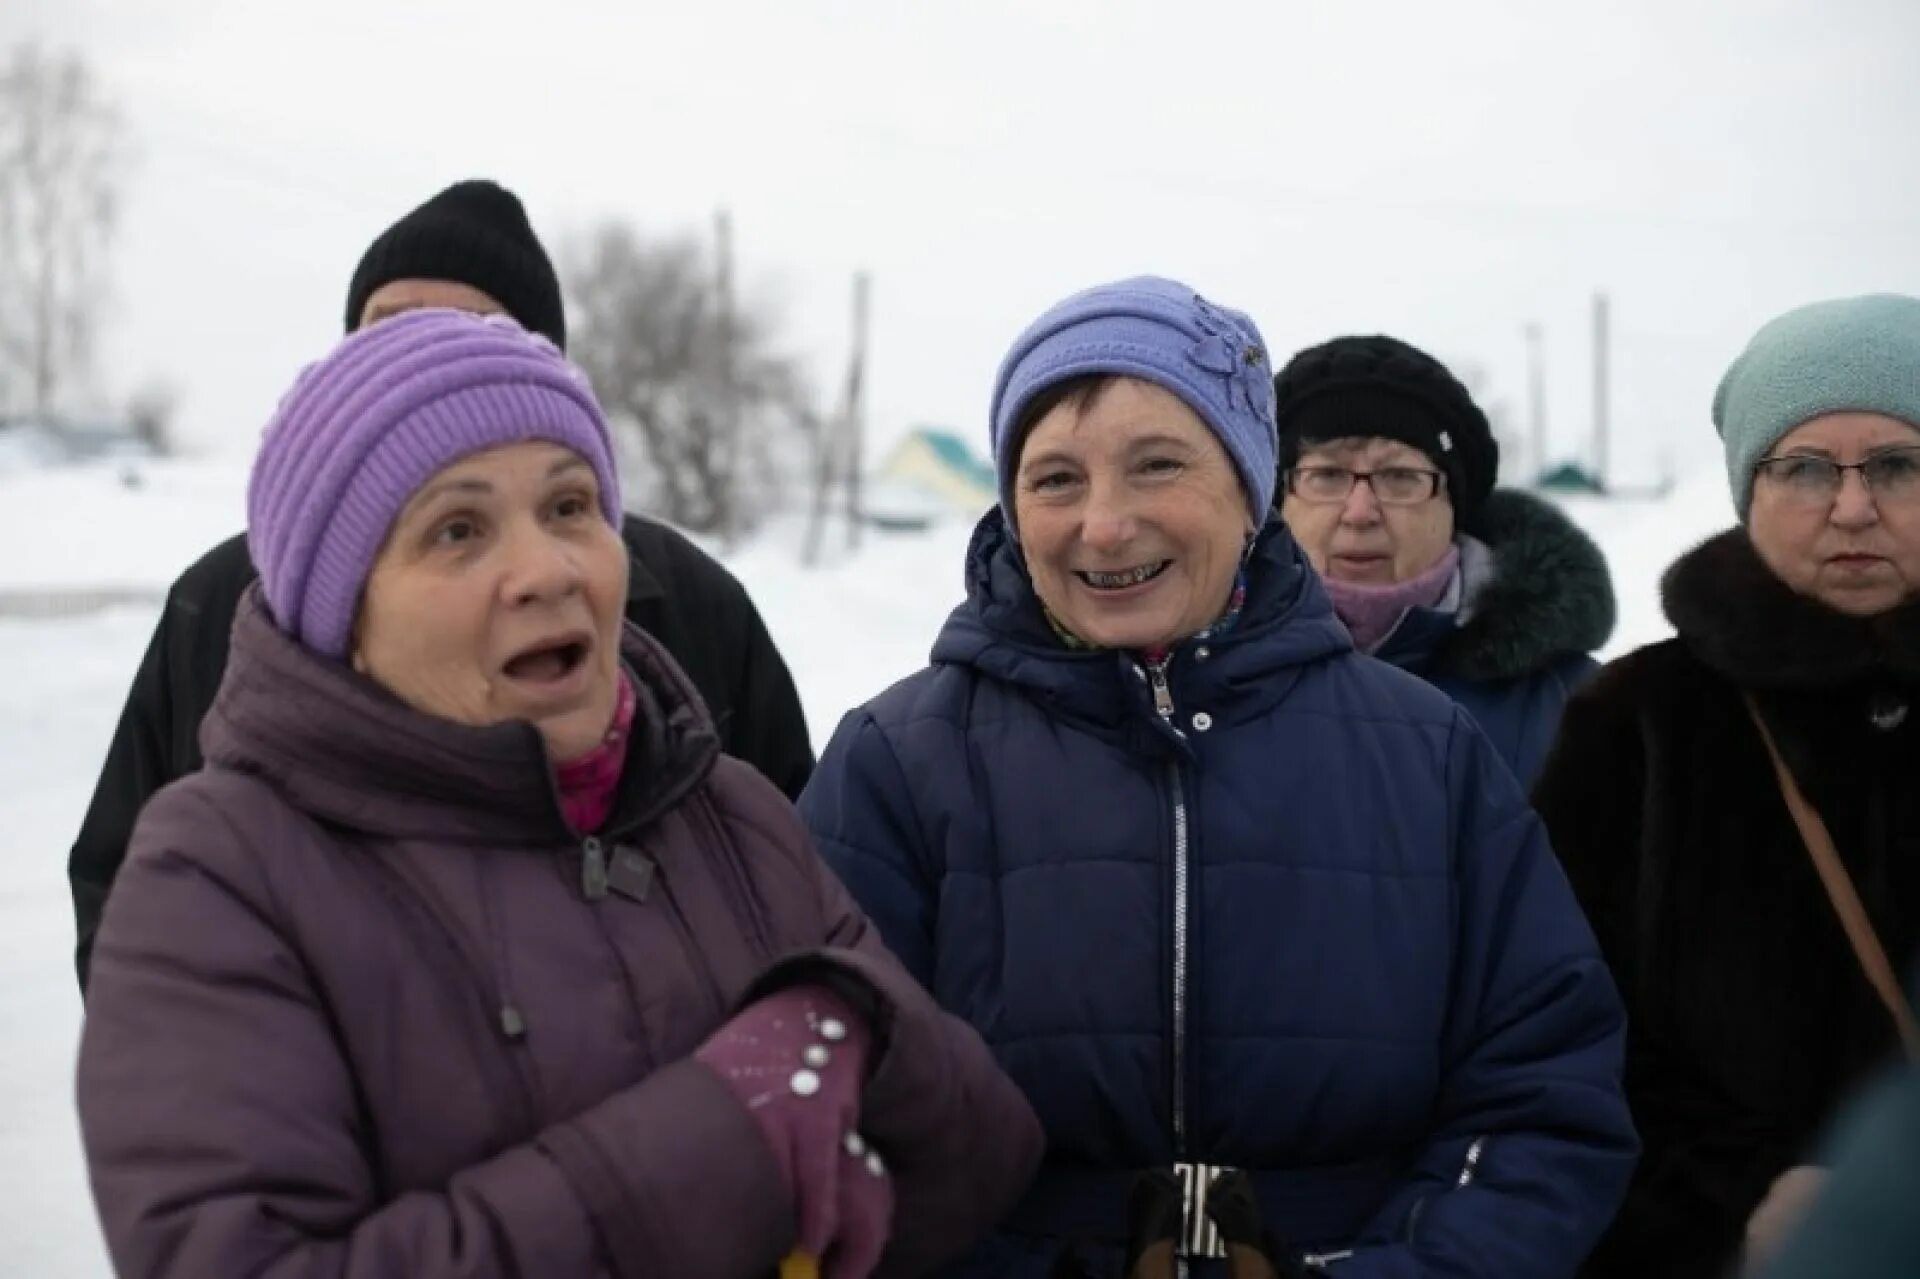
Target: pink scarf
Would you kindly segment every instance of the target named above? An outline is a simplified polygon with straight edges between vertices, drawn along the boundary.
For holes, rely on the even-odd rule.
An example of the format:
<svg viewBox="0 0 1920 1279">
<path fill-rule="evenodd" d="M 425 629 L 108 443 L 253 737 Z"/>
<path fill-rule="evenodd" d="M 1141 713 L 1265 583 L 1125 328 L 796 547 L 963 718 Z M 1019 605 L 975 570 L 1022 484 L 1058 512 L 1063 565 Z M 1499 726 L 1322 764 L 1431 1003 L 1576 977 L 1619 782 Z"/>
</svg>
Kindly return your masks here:
<svg viewBox="0 0 1920 1279">
<path fill-rule="evenodd" d="M 1452 585 L 1460 560 L 1459 548 L 1455 543 L 1428 569 L 1406 581 L 1382 585 L 1354 583 L 1327 578 L 1323 580 L 1338 615 L 1362 652 L 1372 653 L 1388 637 L 1410 609 L 1436 606 L 1446 597 Z"/>
<path fill-rule="evenodd" d="M 564 816 L 573 829 L 585 833 L 597 831 L 611 814 L 617 787 L 624 765 L 636 710 L 636 696 L 629 678 L 623 671 L 620 675 L 614 717 L 602 742 L 587 754 L 557 767 L 556 775 Z"/>
</svg>

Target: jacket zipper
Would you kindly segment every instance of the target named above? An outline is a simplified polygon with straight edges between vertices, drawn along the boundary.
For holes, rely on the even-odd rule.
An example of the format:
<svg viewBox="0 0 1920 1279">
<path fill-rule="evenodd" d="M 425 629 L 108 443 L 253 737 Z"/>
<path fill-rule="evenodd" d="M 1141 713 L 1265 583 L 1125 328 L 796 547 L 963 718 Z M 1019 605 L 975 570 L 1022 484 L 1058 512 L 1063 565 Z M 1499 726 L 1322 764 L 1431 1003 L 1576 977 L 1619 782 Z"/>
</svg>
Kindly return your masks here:
<svg viewBox="0 0 1920 1279">
<path fill-rule="evenodd" d="M 679 904 L 671 876 L 656 863 L 659 886 L 664 897 L 670 922 L 693 966 L 700 972 L 716 1016 L 724 1017 L 727 1010 L 724 994 L 717 979 L 708 965 Z M 609 896 L 610 880 L 607 846 L 599 836 L 589 835 L 580 839 L 581 868 L 580 891 L 587 903 L 597 903 Z M 607 944 L 614 952 L 614 965 L 626 981 L 625 972 L 612 941 L 608 939 Z"/>
<path fill-rule="evenodd" d="M 1169 784 L 1173 800 L 1174 824 L 1174 937 L 1173 974 L 1173 1104 L 1172 1113 L 1175 1148 L 1179 1155 L 1187 1154 L 1187 1124 L 1186 1107 L 1187 1085 L 1186 1058 L 1188 999 L 1188 912 L 1189 906 L 1188 815 L 1178 760 L 1168 763 Z M 1176 1279 L 1187 1279 L 1190 1265 L 1183 1255 L 1176 1260 Z M 1164 689 L 1164 669 L 1156 686 L 1156 698 Z M 1171 700 L 1163 713 L 1171 722 Z"/>
<path fill-rule="evenodd" d="M 581 890 L 584 899 L 589 902 L 596 902 L 605 898 L 609 890 L 609 874 L 605 847 L 599 838 L 589 835 L 581 840 L 580 849 L 582 855 Z"/>
<path fill-rule="evenodd" d="M 725 831 L 708 795 L 698 791 L 687 800 L 718 842 L 714 856 L 724 869 L 716 872 L 716 883 L 732 914 L 751 943 L 761 965 L 771 961 L 773 949 L 759 912 L 753 909 L 738 848 Z M 681 906 L 674 880 L 667 867 L 656 860 L 655 871 L 669 919 L 691 964 L 698 970 L 717 1018 L 724 1018 L 730 1012 L 726 993 Z M 609 847 L 605 839 L 590 835 L 580 839 L 582 896 L 591 903 L 606 899 L 610 890 Z M 611 836 L 615 850 L 624 846 L 617 837 Z"/>
<path fill-rule="evenodd" d="M 1172 1066 L 1172 1123 L 1176 1159 L 1187 1154 L 1187 1045 L 1189 986 L 1189 817 L 1178 759 L 1167 764 L 1169 792 L 1172 800 L 1174 827 L 1173 947 L 1172 970 L 1173 1043 Z M 1177 738 L 1185 738 L 1174 722 L 1175 707 L 1166 675 L 1170 657 L 1149 664 L 1146 671 L 1156 713 Z M 1178 1255 L 1175 1266 L 1177 1279 L 1186 1279 L 1190 1271 L 1187 1257 Z"/>
<path fill-rule="evenodd" d="M 1173 1013 L 1172 1118 L 1176 1156 L 1185 1156 L 1187 1129 L 1186 1098 L 1186 1048 L 1188 1005 L 1189 945 L 1189 846 L 1188 814 L 1178 760 L 1168 764 L 1167 776 L 1173 807 L 1173 917 L 1172 1000 Z M 1181 734 L 1173 722 L 1175 709 L 1167 677 L 1168 658 L 1148 665 L 1146 671 L 1156 712 L 1177 736 Z"/>
<path fill-rule="evenodd" d="M 1186 1154 L 1186 1045 L 1188 1028 L 1189 928 L 1189 847 L 1188 814 L 1179 765 L 1174 761 L 1168 765 L 1169 786 L 1173 799 L 1174 829 L 1174 900 L 1173 1013 L 1175 1025 L 1173 1084 L 1174 1088 L 1173 1120 L 1176 1149 L 1182 1154 Z"/>
</svg>

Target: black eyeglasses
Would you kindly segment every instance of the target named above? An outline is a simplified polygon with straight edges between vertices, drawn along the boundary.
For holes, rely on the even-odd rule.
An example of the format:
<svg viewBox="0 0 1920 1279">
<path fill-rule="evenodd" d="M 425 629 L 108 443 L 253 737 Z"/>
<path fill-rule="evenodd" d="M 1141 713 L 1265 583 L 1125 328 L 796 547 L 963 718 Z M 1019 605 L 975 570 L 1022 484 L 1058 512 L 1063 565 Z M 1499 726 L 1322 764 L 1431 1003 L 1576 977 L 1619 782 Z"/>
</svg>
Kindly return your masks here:
<svg viewBox="0 0 1920 1279">
<path fill-rule="evenodd" d="M 1789 454 L 1764 458 L 1755 464 L 1755 474 L 1766 478 L 1788 496 L 1805 504 L 1830 504 L 1838 498 L 1847 471 L 1859 471 L 1867 490 L 1877 500 L 1904 502 L 1920 499 L 1920 447 L 1901 447 L 1882 450 L 1857 463 L 1842 463 L 1811 455 Z"/>
<path fill-rule="evenodd" d="M 1366 482 L 1377 500 L 1384 505 L 1403 506 L 1419 505 L 1433 499 L 1440 490 L 1443 472 L 1415 467 L 1388 467 L 1373 471 L 1356 471 L 1348 468 L 1327 466 L 1306 466 L 1289 469 L 1285 478 L 1288 492 L 1306 502 L 1317 504 L 1345 503 L 1357 482 Z"/>
</svg>

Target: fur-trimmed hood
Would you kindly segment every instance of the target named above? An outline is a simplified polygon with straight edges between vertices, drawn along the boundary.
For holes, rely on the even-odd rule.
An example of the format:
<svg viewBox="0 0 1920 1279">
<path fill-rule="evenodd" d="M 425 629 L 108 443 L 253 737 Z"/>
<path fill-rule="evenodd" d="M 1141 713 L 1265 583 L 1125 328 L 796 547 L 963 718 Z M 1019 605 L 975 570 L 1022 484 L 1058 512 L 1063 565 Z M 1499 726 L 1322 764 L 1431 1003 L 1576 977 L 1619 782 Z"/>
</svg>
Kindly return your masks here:
<svg viewBox="0 0 1920 1279">
<path fill-rule="evenodd" d="M 1842 614 L 1790 589 L 1762 562 L 1743 526 L 1720 533 L 1679 558 L 1662 578 L 1662 599 L 1665 612 L 1685 643 L 1703 663 L 1743 687 L 1809 689 L 1833 687 L 1869 678 L 1890 678 L 1907 685 L 1920 685 L 1920 597 L 1866 619 Z"/>
<path fill-rule="evenodd" d="M 1477 537 L 1491 552 L 1491 569 L 1477 571 L 1469 564 L 1460 619 L 1439 647 L 1432 665 L 1433 672 L 1473 681 L 1513 679 L 1536 672 L 1561 657 L 1591 653 L 1608 641 L 1616 622 L 1616 603 L 1608 567 L 1599 547 L 1555 505 L 1519 490 L 1497 489 L 1482 510 Z"/>
</svg>

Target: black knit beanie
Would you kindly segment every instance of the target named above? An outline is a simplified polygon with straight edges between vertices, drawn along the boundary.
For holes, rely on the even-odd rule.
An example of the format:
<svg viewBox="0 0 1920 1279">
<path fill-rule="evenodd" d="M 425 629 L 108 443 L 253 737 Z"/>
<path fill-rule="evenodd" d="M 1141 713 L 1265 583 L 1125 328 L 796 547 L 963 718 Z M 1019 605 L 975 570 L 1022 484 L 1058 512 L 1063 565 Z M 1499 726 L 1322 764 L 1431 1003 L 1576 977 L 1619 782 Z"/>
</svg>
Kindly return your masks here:
<svg viewBox="0 0 1920 1279">
<path fill-rule="evenodd" d="M 564 350 L 567 341 L 560 285 L 551 261 L 533 231 L 521 202 L 512 192 L 488 180 L 467 180 L 449 187 L 401 218 L 373 241 L 354 272 L 346 301 L 345 330 L 356 330 L 368 299 L 380 286 L 399 279 L 430 279 L 462 283 L 486 293 L 526 329 L 544 335 Z"/>
<path fill-rule="evenodd" d="M 1296 354 L 1275 377 L 1280 468 L 1283 474 L 1295 464 L 1305 446 L 1348 437 L 1380 437 L 1400 441 L 1426 454 L 1445 475 L 1457 527 L 1471 533 L 1496 479 L 1499 452 L 1488 419 L 1462 384 L 1444 365 L 1413 346 L 1387 336 L 1341 337 Z"/>
</svg>

